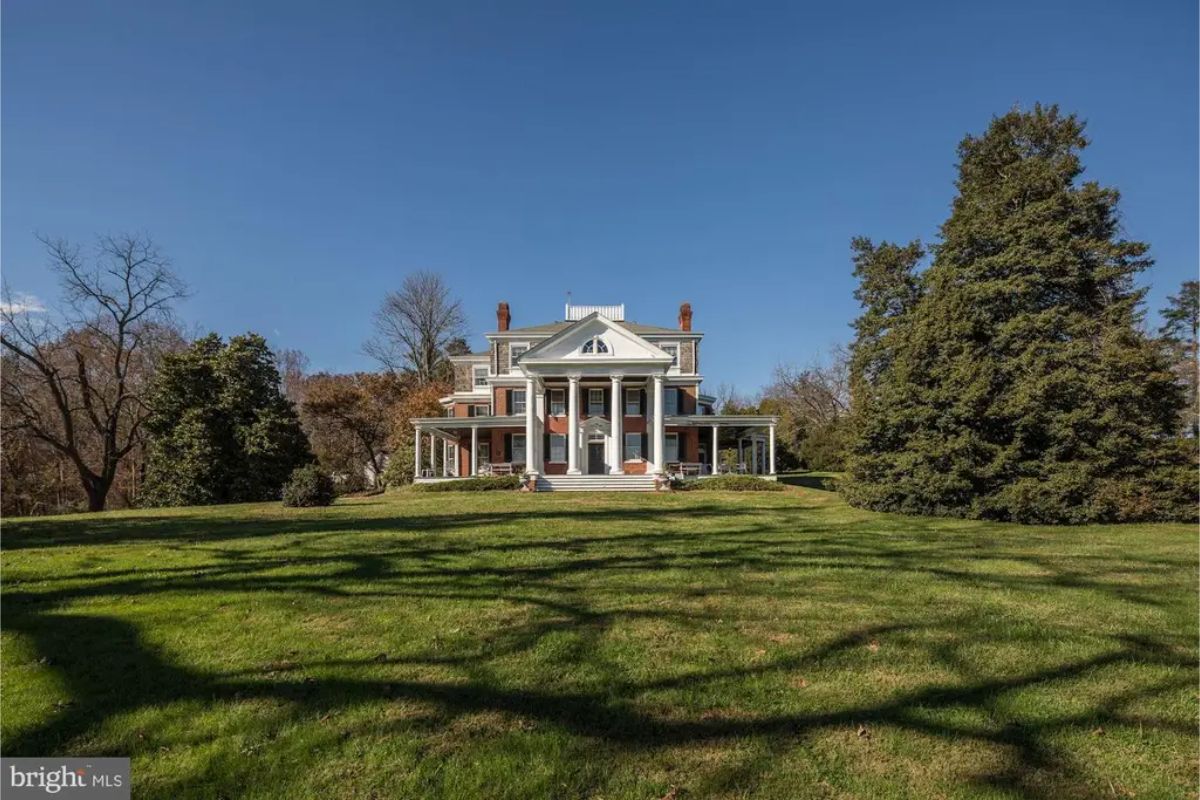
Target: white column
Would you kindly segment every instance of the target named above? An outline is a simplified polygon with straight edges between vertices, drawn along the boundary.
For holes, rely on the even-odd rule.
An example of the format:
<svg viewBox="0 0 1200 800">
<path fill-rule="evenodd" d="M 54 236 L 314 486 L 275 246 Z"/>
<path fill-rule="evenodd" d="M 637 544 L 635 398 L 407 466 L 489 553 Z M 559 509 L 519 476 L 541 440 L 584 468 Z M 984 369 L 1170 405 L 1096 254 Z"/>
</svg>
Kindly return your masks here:
<svg viewBox="0 0 1200 800">
<path fill-rule="evenodd" d="M 526 473 L 537 475 L 539 471 L 534 457 L 537 432 L 536 423 L 536 409 L 535 380 L 527 377 L 526 386 L 526 408 L 525 443 Z"/>
<path fill-rule="evenodd" d="M 716 474 L 716 466 L 718 462 L 718 451 L 719 425 L 714 424 L 712 434 L 712 458 L 713 474 Z"/>
<path fill-rule="evenodd" d="M 775 425 L 773 422 L 769 427 L 769 441 L 768 464 L 768 473 L 772 475 L 776 474 L 775 461 Z"/>
<path fill-rule="evenodd" d="M 623 375 L 615 374 L 611 376 L 611 388 L 612 396 L 610 404 L 611 416 L 611 432 L 612 452 L 610 462 L 610 474 L 623 474 L 623 421 L 624 407 L 622 387 Z"/>
<path fill-rule="evenodd" d="M 477 474 L 478 456 L 478 427 L 472 427 L 471 432 L 471 439 L 470 462 L 468 474 L 473 477 Z"/>
<path fill-rule="evenodd" d="M 664 379 L 662 375 L 653 376 L 654 386 L 653 398 L 654 406 L 653 437 L 653 472 L 662 473 L 664 469 L 663 455 L 665 450 L 664 409 Z"/>
<path fill-rule="evenodd" d="M 414 446 L 414 479 L 419 478 L 421 471 L 421 444 L 422 432 L 419 426 L 415 429 Z"/>
<path fill-rule="evenodd" d="M 574 475 L 580 474 L 578 463 L 579 438 L 578 421 L 578 409 L 579 375 L 569 375 L 568 404 L 568 463 L 567 474 Z"/>
<path fill-rule="evenodd" d="M 436 437 L 432 432 L 429 437 L 429 468 L 431 477 L 436 475 L 436 451 L 435 447 Z"/>
</svg>

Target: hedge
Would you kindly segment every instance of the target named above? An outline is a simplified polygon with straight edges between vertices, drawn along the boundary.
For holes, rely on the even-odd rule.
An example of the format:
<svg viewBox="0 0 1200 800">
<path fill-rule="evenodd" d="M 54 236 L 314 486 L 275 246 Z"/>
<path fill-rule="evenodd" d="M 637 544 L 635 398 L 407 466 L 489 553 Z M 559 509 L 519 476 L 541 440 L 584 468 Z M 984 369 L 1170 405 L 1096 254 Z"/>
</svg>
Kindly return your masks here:
<svg viewBox="0 0 1200 800">
<path fill-rule="evenodd" d="M 722 475 L 685 481 L 676 488 L 685 491 L 729 491 L 750 492 L 754 491 L 771 492 L 783 491 L 785 487 L 776 481 L 772 481 L 757 477 L 744 475 Z"/>
<path fill-rule="evenodd" d="M 431 483 L 415 484 L 412 490 L 427 492 L 470 492 L 517 490 L 523 485 L 520 476 L 513 475 L 506 476 L 485 476 Z"/>
</svg>

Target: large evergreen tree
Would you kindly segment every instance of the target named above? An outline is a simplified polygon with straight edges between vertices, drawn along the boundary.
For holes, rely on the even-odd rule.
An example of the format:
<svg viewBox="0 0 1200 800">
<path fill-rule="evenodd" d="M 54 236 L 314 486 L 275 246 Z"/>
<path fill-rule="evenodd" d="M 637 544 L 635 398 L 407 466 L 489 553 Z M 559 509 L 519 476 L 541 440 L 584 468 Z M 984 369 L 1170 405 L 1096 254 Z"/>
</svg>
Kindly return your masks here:
<svg viewBox="0 0 1200 800">
<path fill-rule="evenodd" d="M 1133 278 L 1150 264 L 1145 244 L 1119 238 L 1118 192 L 1082 180 L 1083 124 L 1075 117 L 1040 105 L 1029 112 L 1014 111 L 995 119 L 982 137 L 968 136 L 959 147 L 958 192 L 929 270 L 921 276 L 921 298 L 891 320 L 883 365 L 869 379 L 864 403 L 856 397 L 856 434 L 846 491 L 853 503 L 876 509 L 1050 523 L 1173 518 L 1195 515 L 1194 485 L 1186 456 L 1172 437 L 1182 396 L 1158 347 L 1139 330 L 1141 292 Z M 861 321 L 856 356 L 878 347 Z M 865 279 L 865 321 L 874 313 Z"/>
<path fill-rule="evenodd" d="M 282 395 L 276 362 L 264 339 L 254 333 L 232 338 L 227 345 L 214 333 L 195 341 L 186 351 L 167 358 L 156 375 L 150 400 L 151 412 L 147 425 L 151 437 L 144 494 L 149 505 L 187 505 L 279 499 L 281 488 L 295 467 L 313 461 L 311 452 L 292 403 Z"/>
<path fill-rule="evenodd" d="M 1197 360 L 1200 355 L 1200 281 L 1191 280 L 1183 282 L 1179 294 L 1168 297 L 1168 305 L 1160 312 L 1163 322 L 1159 332 L 1180 382 L 1185 390 L 1187 402 L 1182 414 L 1181 429 L 1194 438 L 1200 438 L 1200 375 Z"/>
</svg>

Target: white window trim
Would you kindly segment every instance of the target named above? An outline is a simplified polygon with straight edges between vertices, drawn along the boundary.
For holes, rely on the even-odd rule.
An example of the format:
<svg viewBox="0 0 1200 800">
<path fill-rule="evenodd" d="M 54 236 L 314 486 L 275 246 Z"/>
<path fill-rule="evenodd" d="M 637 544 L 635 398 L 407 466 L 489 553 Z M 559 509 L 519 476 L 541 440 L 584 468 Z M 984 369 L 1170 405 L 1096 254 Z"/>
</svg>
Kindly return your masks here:
<svg viewBox="0 0 1200 800">
<path fill-rule="evenodd" d="M 677 416 L 680 414 L 681 398 L 681 391 L 679 387 L 664 387 L 663 406 L 663 412 L 664 416 Z M 675 399 L 673 411 L 668 400 L 672 395 Z"/>
<path fill-rule="evenodd" d="M 525 347 L 521 354 L 528 351 L 531 347 L 529 342 L 509 342 L 508 359 L 508 366 L 507 371 L 510 373 L 515 370 L 515 361 L 513 353 L 513 347 Z"/>
<path fill-rule="evenodd" d="M 646 454 L 642 452 L 642 433 L 636 433 L 628 432 L 624 434 L 624 439 L 622 443 L 622 462 L 639 461 L 645 461 Z M 636 437 L 636 447 L 638 454 L 634 456 L 629 455 L 630 444 L 629 446 L 630 437 Z"/>
<path fill-rule="evenodd" d="M 661 350 L 672 346 L 675 350 L 674 362 L 668 368 L 668 374 L 681 374 L 681 364 L 682 342 L 678 341 L 659 341 L 655 343 Z"/>
<path fill-rule="evenodd" d="M 486 388 L 488 385 L 488 379 L 490 371 L 488 365 L 474 365 L 472 368 L 472 389 Z M 483 384 L 479 384 L 479 377 L 482 370 Z"/>
<path fill-rule="evenodd" d="M 526 390 L 522 389 L 514 389 L 511 394 L 512 402 L 512 406 L 509 410 L 509 415 L 517 415 L 526 413 L 528 399 L 526 396 Z M 521 402 L 521 408 L 517 410 L 517 396 L 519 393 L 522 397 Z"/>
<path fill-rule="evenodd" d="M 625 417 L 641 417 L 643 413 L 641 398 L 641 388 L 626 388 L 623 406 L 624 411 L 623 413 Z M 636 399 L 638 410 L 636 413 L 630 413 L 628 409 L 628 400 L 631 393 Z"/>
<path fill-rule="evenodd" d="M 562 389 L 550 389 L 547 391 L 549 407 L 551 416 L 565 416 L 567 413 L 566 390 Z M 556 396 L 561 396 L 561 410 L 557 413 L 553 411 Z"/>
<path fill-rule="evenodd" d="M 664 433 L 664 461 L 680 461 L 680 435 L 675 431 L 670 433 Z M 669 449 L 667 442 L 673 440 L 675 443 L 675 454 L 673 459 L 667 456 Z"/>
<path fill-rule="evenodd" d="M 604 357 L 612 355 L 612 350 L 610 344 L 600 335 L 598 334 L 591 337 L 580 345 L 579 354 L 590 357 Z M 584 349 L 590 341 L 593 350 L 589 352 Z M 599 351 L 598 345 L 603 345 L 604 351 Z"/>
<path fill-rule="evenodd" d="M 587 416 L 604 415 L 604 389 L 601 387 L 589 387 L 587 398 Z M 599 411 L 594 413 L 592 400 L 593 392 L 600 392 Z"/>
<path fill-rule="evenodd" d="M 525 434 L 512 434 L 512 463 L 528 463 L 528 449 Z M 522 457 L 518 459 L 516 455 L 518 448 L 517 443 L 519 438 L 521 445 Z"/>
<path fill-rule="evenodd" d="M 549 463 L 567 463 L 567 456 L 568 438 L 566 434 L 551 433 L 549 436 Z M 562 444 L 562 458 L 558 459 L 554 458 L 555 439 L 560 439 Z"/>
</svg>

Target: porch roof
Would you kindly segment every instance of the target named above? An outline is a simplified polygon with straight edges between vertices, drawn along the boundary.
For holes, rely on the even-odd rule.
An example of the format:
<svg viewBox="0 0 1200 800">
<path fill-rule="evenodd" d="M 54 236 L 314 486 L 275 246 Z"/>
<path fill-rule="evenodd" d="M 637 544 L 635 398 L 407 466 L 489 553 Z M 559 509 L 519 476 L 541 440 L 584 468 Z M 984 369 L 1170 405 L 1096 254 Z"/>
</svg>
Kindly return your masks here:
<svg viewBox="0 0 1200 800">
<path fill-rule="evenodd" d="M 733 415 L 716 414 L 712 415 L 687 415 L 677 416 L 669 415 L 664 417 L 664 424 L 685 427 L 710 427 L 714 425 L 751 427 L 758 426 L 772 426 L 778 423 L 780 417 L 769 415 Z"/>
<path fill-rule="evenodd" d="M 468 428 L 511 427 L 525 427 L 525 414 L 518 415 L 496 416 L 453 417 L 443 416 L 416 418 L 411 418 L 410 422 L 415 428 L 438 429 Z"/>
</svg>

